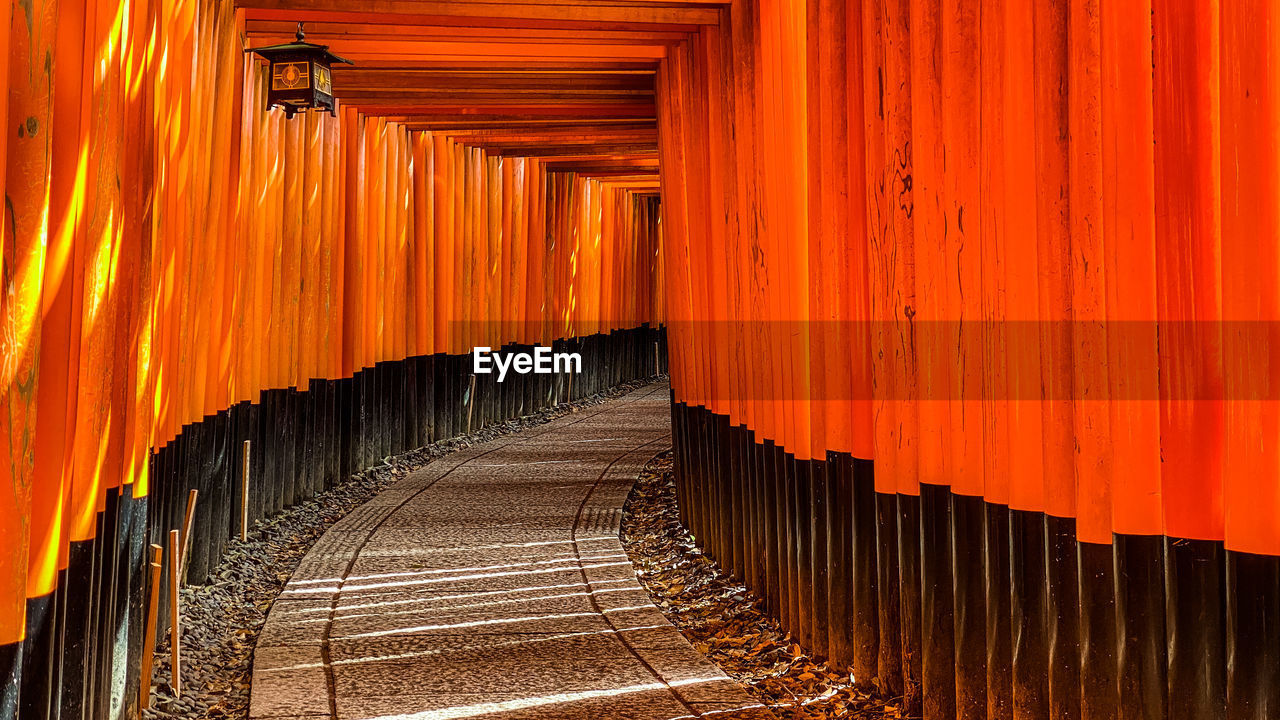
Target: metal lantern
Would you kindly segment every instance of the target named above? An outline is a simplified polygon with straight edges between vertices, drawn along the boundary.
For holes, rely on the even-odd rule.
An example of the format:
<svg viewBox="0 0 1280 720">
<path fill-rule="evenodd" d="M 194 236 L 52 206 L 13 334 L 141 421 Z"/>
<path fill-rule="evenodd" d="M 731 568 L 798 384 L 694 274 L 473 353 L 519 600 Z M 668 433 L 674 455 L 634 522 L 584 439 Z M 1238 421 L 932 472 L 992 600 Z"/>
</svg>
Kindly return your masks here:
<svg viewBox="0 0 1280 720">
<path fill-rule="evenodd" d="M 303 24 L 299 22 L 295 42 L 260 48 L 250 48 L 245 51 L 254 53 L 268 61 L 268 74 L 267 109 L 278 106 L 284 110 L 287 117 L 292 117 L 296 111 L 312 108 L 324 108 L 334 115 L 335 106 L 332 88 L 331 65 L 336 62 L 354 64 L 328 51 L 328 46 L 304 42 Z"/>
</svg>

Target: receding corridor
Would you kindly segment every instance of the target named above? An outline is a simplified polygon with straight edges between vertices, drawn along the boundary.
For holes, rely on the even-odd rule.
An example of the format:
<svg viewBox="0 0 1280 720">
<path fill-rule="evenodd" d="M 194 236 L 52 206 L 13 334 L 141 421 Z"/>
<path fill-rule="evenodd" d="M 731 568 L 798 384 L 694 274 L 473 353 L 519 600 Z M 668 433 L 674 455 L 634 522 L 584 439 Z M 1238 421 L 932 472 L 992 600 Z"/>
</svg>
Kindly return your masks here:
<svg viewBox="0 0 1280 720">
<path fill-rule="evenodd" d="M 647 386 L 613 402 L 565 416 L 544 427 L 472 447 L 426 465 L 333 527 L 313 548 L 273 608 L 256 650 L 251 718 L 434 719 L 453 718 L 600 718 L 771 717 L 707 660 L 693 650 L 656 609 L 638 583 L 618 538 L 622 504 L 641 466 L 671 443 L 666 383 Z"/>
</svg>

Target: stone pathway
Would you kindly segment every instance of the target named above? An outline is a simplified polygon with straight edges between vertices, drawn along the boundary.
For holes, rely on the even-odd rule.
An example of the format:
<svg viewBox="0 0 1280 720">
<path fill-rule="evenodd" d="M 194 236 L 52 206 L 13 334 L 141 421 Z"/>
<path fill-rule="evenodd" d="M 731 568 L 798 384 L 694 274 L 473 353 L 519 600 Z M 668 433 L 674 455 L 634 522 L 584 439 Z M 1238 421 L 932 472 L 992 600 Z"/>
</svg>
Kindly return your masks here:
<svg viewBox="0 0 1280 720">
<path fill-rule="evenodd" d="M 585 719 L 772 718 L 768 712 L 686 642 L 653 605 L 637 581 L 618 538 L 622 504 L 642 465 L 670 444 L 669 390 L 663 383 L 644 387 L 615 401 L 557 419 L 546 426 L 469 448 L 428 464 L 337 523 L 312 548 L 273 607 L 255 650 L 250 716 L 254 720 L 316 720 Z"/>
</svg>

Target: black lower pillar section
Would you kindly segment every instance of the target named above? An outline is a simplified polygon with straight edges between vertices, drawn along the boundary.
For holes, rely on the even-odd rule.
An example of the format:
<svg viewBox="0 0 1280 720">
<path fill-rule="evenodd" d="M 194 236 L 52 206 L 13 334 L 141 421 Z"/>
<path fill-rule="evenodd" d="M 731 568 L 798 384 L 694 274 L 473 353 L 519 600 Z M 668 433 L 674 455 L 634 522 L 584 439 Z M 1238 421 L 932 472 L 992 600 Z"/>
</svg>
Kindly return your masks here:
<svg viewBox="0 0 1280 720">
<path fill-rule="evenodd" d="M 1280 558 L 1228 551 L 1226 556 L 1227 593 L 1226 690 L 1228 720 L 1269 720 L 1280 716 L 1280 639 Z"/>
<path fill-rule="evenodd" d="M 1195 540 L 1166 539 L 1166 617 L 1168 637 L 1168 707 L 1170 720 L 1193 720 L 1224 717 L 1226 712 L 1225 552 L 1221 543 Z M 1272 652 L 1280 652 L 1279 645 Z"/>
<path fill-rule="evenodd" d="M 742 494 L 742 514 L 744 550 L 743 557 L 744 584 L 750 589 L 759 593 L 761 586 L 762 555 L 760 551 L 758 504 L 754 459 L 752 455 L 754 448 L 750 432 L 744 426 L 735 426 L 732 431 L 733 437 L 733 449 L 740 473 L 739 482 Z"/>
<path fill-rule="evenodd" d="M 742 503 L 743 499 L 741 473 L 734 450 L 731 425 L 727 414 L 718 418 L 716 429 L 719 459 L 719 481 L 721 488 L 722 509 L 725 516 L 725 538 L 728 544 L 726 549 L 729 554 L 729 567 L 734 576 L 740 580 L 745 577 L 745 562 L 743 552 L 743 540 Z"/>
<path fill-rule="evenodd" d="M 335 389 L 335 430 L 337 434 L 337 443 L 335 450 L 337 456 L 338 480 L 346 477 L 355 472 L 355 461 L 357 450 L 354 438 L 356 425 L 353 417 L 354 397 L 354 382 L 352 378 L 344 378 L 337 381 Z"/>
<path fill-rule="evenodd" d="M 866 630 L 859 627 L 854 609 L 853 591 L 855 574 L 853 569 L 854 537 L 852 463 L 844 461 L 844 455 L 828 451 L 826 459 L 826 493 L 828 537 L 827 543 L 828 591 L 828 648 L 830 662 L 836 666 L 851 667 L 858 682 L 868 679 L 867 668 L 854 668 L 853 647 L 857 633 Z"/>
<path fill-rule="evenodd" d="M 1048 610 L 1044 515 L 1037 512 L 1010 510 L 1011 558 L 1011 581 L 1010 585 L 1014 719 L 1048 718 L 1048 643 L 1047 616 Z"/>
<path fill-rule="evenodd" d="M 900 664 L 898 669 L 905 707 L 909 716 L 918 717 L 923 711 L 924 656 L 921 579 L 921 499 L 919 495 L 899 494 L 896 499 L 896 520 L 885 518 L 884 532 L 892 538 L 895 545 L 888 553 L 896 554 L 898 584 L 881 593 L 881 618 L 891 615 L 894 606 L 889 596 L 896 595 L 900 628 Z M 882 622 L 881 638 L 889 638 L 891 629 Z M 888 583 L 883 567 L 880 574 L 882 587 Z M 891 644 L 882 641 L 882 649 Z M 885 560 L 886 554 L 882 552 L 881 559 Z"/>
<path fill-rule="evenodd" d="M 23 660 L 23 642 L 14 642 L 0 646 L 0 684 L 0 716 L 0 720 L 17 720 L 19 711 L 20 694 Z"/>
<path fill-rule="evenodd" d="M 777 480 L 777 506 L 779 528 L 778 547 L 781 586 L 780 595 L 783 611 L 781 617 L 785 628 L 795 636 L 799 638 L 798 580 L 796 562 L 796 542 L 793 516 L 795 488 L 794 461 L 782 447 L 776 447 L 775 452 L 775 469 Z"/>
<path fill-rule="evenodd" d="M 28 599 L 26 605 L 26 637 L 22 659 L 20 708 L 22 719 L 43 720 L 49 718 L 53 703 L 55 684 L 55 664 L 57 644 L 56 607 L 57 593 L 50 593 L 38 598 Z"/>
<path fill-rule="evenodd" d="M 120 488 L 112 488 L 107 491 L 105 511 L 98 514 L 99 524 L 95 537 L 95 564 L 93 586 L 94 609 L 91 618 L 92 664 L 90 668 L 90 689 L 88 711 L 90 717 L 110 718 L 111 675 L 115 659 L 114 649 L 115 589 L 117 562 L 116 541 L 120 536 Z"/>
<path fill-rule="evenodd" d="M 923 484 L 920 488 L 921 518 L 920 530 L 922 542 L 921 565 L 921 605 L 923 660 L 923 716 L 925 720 L 951 720 L 956 717 L 955 662 L 952 556 L 951 545 L 952 506 L 949 487 Z"/>
<path fill-rule="evenodd" d="M 1118 638 L 1116 633 L 1115 572 L 1114 545 L 1081 542 L 1078 547 L 1079 571 L 1081 685 L 1081 699 L 1080 708 L 1082 720 L 1111 720 L 1118 716 L 1118 689 L 1117 678 Z"/>
<path fill-rule="evenodd" d="M 811 622 L 813 643 L 812 650 L 819 657 L 830 657 L 829 578 L 829 548 L 830 544 L 828 494 L 828 466 L 825 460 L 813 460 L 808 463 L 810 483 L 809 490 L 810 538 L 811 592 Z"/>
<path fill-rule="evenodd" d="M 985 720 L 987 716 L 987 636 L 986 587 L 987 567 L 984 549 L 987 533 L 984 501 L 981 497 L 952 495 L 952 525 L 951 546 L 954 590 L 955 674 L 956 720 Z"/>
<path fill-rule="evenodd" d="M 782 605 L 782 584 L 786 575 L 780 567 L 781 557 L 778 551 L 780 546 L 778 538 L 780 526 L 777 520 L 776 512 L 779 501 L 776 490 L 777 484 L 777 476 L 775 469 L 776 446 L 772 440 L 765 440 L 757 457 L 757 473 L 761 480 L 762 518 L 765 554 L 765 566 L 766 586 L 763 595 L 766 607 L 777 618 L 785 617 Z"/>
<path fill-rule="evenodd" d="M 134 718 L 138 716 L 138 703 L 141 666 L 133 659 L 142 657 L 146 616 L 144 597 L 148 569 L 147 546 L 149 500 L 146 496 L 133 499 L 132 526 L 127 543 L 129 566 L 126 594 L 123 601 L 127 609 L 127 632 L 123 633 L 126 641 L 125 652 L 126 665 L 123 669 L 123 702 L 121 718 Z"/>
<path fill-rule="evenodd" d="M 690 443 L 682 439 L 687 425 L 687 407 L 682 403 L 673 402 L 671 411 L 672 417 L 672 426 L 674 470 L 674 483 L 680 522 L 686 528 L 690 526 L 689 509 L 690 505 L 687 487 L 687 476 L 689 465 L 688 459 L 684 454 L 690 448 Z"/>
<path fill-rule="evenodd" d="M 1117 716 L 1122 720 L 1165 720 L 1167 716 L 1167 656 L 1166 643 L 1163 538 L 1150 536 L 1117 536 L 1115 540 L 1117 564 L 1117 608 L 1119 649 L 1118 670 L 1120 711 Z"/>
<path fill-rule="evenodd" d="M 851 598 L 851 612 L 847 615 L 832 614 L 833 631 L 839 632 L 838 626 L 847 623 L 850 649 L 850 666 L 859 685 L 870 688 L 873 678 L 879 677 L 879 655 L 883 637 L 885 645 L 896 646 L 900 633 L 880 631 L 880 590 L 884 582 L 878 570 L 878 547 L 877 524 L 881 506 L 881 497 L 875 492 L 873 464 L 868 460 L 856 459 L 846 454 L 830 465 L 842 467 L 842 474 L 848 478 L 849 486 L 841 495 L 847 498 L 849 527 L 840 531 L 850 550 L 850 574 L 838 576 L 832 571 L 831 585 L 845 587 Z M 887 495 L 884 509 L 891 518 L 896 511 L 892 504 L 895 496 Z M 889 606 L 895 617 L 890 620 L 897 625 L 898 603 L 890 601 Z M 893 587 L 897 587 L 895 562 Z M 848 616 L 846 623 L 840 620 Z"/>
<path fill-rule="evenodd" d="M 1080 695 L 1080 681 L 1078 565 L 1074 520 L 1046 515 L 1045 519 L 1049 602 L 1048 622 L 1049 638 L 1049 700 L 1051 720 L 1075 720 L 1079 717 Z"/>
<path fill-rule="evenodd" d="M 245 439 L 251 441 L 248 501 L 250 523 L 311 497 L 353 473 L 381 462 L 384 457 L 465 432 L 470 421 L 475 429 L 546 407 L 555 400 L 551 378 L 522 375 L 500 384 L 490 375 L 473 387 L 469 355 L 438 355 L 383 362 L 343 379 L 313 379 L 297 388 L 264 390 L 254 402 L 246 401 L 183 426 L 178 434 L 149 457 L 149 496 L 135 498 L 133 485 L 108 489 L 91 538 L 70 543 L 68 568 L 60 573 L 56 591 L 27 601 L 25 641 L 0 646 L 0 720 L 134 720 L 138 715 L 140 657 L 155 649 L 142 647 L 148 543 L 166 544 L 168 531 L 181 528 L 190 489 L 199 490 L 188 561 L 188 582 L 200 583 L 221 560 L 230 541 L 239 535 L 240 507 L 245 497 L 240 484 Z M 581 349 L 585 355 L 580 374 L 562 388 L 580 398 L 649 374 L 654 363 L 635 361 L 636 348 L 665 343 L 665 330 L 641 327 L 584 340 L 556 341 L 560 350 Z M 732 443 L 743 430 L 720 420 L 714 433 L 699 436 L 717 441 L 720 500 L 738 496 L 738 473 L 729 473 L 731 452 L 748 446 Z M 735 517 L 716 517 L 721 535 L 735 546 L 745 537 Z M 162 584 L 157 626 L 168 626 L 167 589 Z M 665 371 L 665 354 L 656 354 L 661 370 Z M 698 416 L 704 430 L 714 418 Z"/>
<path fill-rule="evenodd" d="M 673 401 L 673 437 L 680 515 L 705 550 L 762 597 L 768 610 L 813 654 L 828 653 L 831 664 L 850 668 L 856 681 L 890 696 L 901 695 L 904 718 L 992 720 L 1280 720 L 1280 558 L 1227 552 L 1222 543 L 1149 536 L 1115 536 L 1113 544 L 1080 543 L 1074 520 L 953 494 L 949 486 L 921 484 L 919 496 L 875 491 L 873 464 L 838 453 L 803 462 L 780 446 L 701 407 Z"/>
<path fill-rule="evenodd" d="M 825 655 L 825 640 L 820 644 L 814 633 L 814 624 L 813 588 L 814 584 L 812 554 L 813 512 L 811 506 L 812 490 L 812 462 L 807 460 L 797 460 L 788 455 L 788 471 L 792 475 L 791 496 L 791 520 L 793 529 L 792 548 L 796 568 L 794 601 L 795 613 L 793 632 L 797 634 L 802 644 L 817 655 Z"/>
<path fill-rule="evenodd" d="M 1011 597 L 1009 589 L 1011 541 L 1010 532 L 1010 512 L 1008 506 L 989 503 L 986 507 L 986 551 L 985 555 L 986 619 L 986 712 L 988 720 L 1013 720 Z"/>
<path fill-rule="evenodd" d="M 84 715 L 89 684 L 88 674 L 90 670 L 89 639 L 91 600 L 90 588 L 93 568 L 94 543 L 90 541 L 72 542 L 69 553 L 69 565 L 66 582 L 68 589 L 66 619 L 64 625 L 64 649 L 61 657 L 60 716 L 63 720 L 80 720 Z"/>
</svg>

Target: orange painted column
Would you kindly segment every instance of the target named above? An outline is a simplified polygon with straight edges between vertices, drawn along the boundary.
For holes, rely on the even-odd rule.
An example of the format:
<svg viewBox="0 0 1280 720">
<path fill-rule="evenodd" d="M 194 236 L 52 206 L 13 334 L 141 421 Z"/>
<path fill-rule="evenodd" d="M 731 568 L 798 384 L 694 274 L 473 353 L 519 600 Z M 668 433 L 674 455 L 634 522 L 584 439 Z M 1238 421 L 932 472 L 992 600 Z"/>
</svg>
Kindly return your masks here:
<svg viewBox="0 0 1280 720">
<path fill-rule="evenodd" d="M 947 314 L 943 304 L 947 279 L 944 265 L 945 229 L 941 127 L 942 109 L 940 16 L 936 3 L 915 0 L 911 6 L 911 111 L 913 166 L 913 245 L 915 249 L 915 293 L 918 303 L 913 319 L 916 328 L 919 396 L 918 417 L 919 481 L 934 484 L 946 484 L 944 468 L 946 449 L 951 445 L 948 401 L 951 369 L 944 354 Z M 864 39 L 874 29 L 866 27 L 870 18 L 864 16 Z M 875 78 L 868 77 L 866 82 L 875 88 Z M 868 103 L 867 112 L 876 106 Z"/>
<path fill-rule="evenodd" d="M 1081 450 L 1078 477 L 1079 506 L 1076 527 L 1083 580 L 1106 577 L 1128 544 L 1111 547 L 1118 533 L 1130 537 L 1162 533 L 1160 478 L 1154 227 L 1154 144 L 1152 102 L 1134 102 L 1152 95 L 1151 7 L 1149 2 L 1113 3 L 1098 3 L 1098 50 L 1100 62 L 1096 101 L 1081 97 L 1077 104 L 1100 105 L 1100 212 L 1085 198 L 1071 198 L 1095 217 L 1101 217 L 1101 240 L 1093 228 L 1081 239 L 1089 241 L 1072 255 L 1100 266 L 1091 275 L 1079 264 L 1071 268 L 1090 284 L 1075 289 L 1091 294 L 1080 298 L 1080 307 L 1090 311 L 1072 326 L 1089 335 L 1076 349 L 1091 365 L 1082 377 L 1077 369 L 1077 432 Z M 1115 677 L 1118 668 L 1103 640 L 1115 621 L 1108 617 L 1118 598 L 1106 591 L 1081 595 L 1081 628 L 1090 654 L 1081 658 L 1081 714 L 1087 718 L 1113 716 L 1116 704 Z M 1080 63 L 1081 51 L 1094 52 L 1090 45 L 1073 44 L 1073 72 L 1085 71 L 1079 83 L 1091 83 L 1091 63 Z M 1088 161 L 1084 166 L 1092 175 L 1096 162 L 1080 151 L 1072 155 Z M 1094 24 L 1092 17 L 1072 17 L 1076 27 Z M 1105 298 L 1097 299 L 1097 280 L 1105 282 Z M 1099 314 L 1105 324 L 1102 333 L 1093 329 Z M 1097 344 L 1105 343 L 1105 356 L 1096 358 Z M 1089 426 L 1107 434 L 1102 443 Z M 1106 387 L 1101 393 L 1096 381 L 1106 378 Z M 1094 140 L 1091 132 L 1081 139 Z"/>
<path fill-rule="evenodd" d="M 1037 179 L 1035 107 L 1034 99 L 1036 90 L 1034 20 L 1033 7 L 1011 1 L 1004 6 L 1005 34 L 1002 159 L 1004 167 L 1004 193 L 1002 201 L 1004 235 L 1003 270 L 999 281 L 1005 286 L 1007 348 L 1005 392 L 1009 400 L 1007 411 L 1008 501 L 1011 510 L 1038 511 L 1044 509 L 1044 418 L 1041 411 L 1041 367 L 1039 265 L 1039 247 L 1034 241 L 1037 231 L 1036 183 Z"/>
<path fill-rule="evenodd" d="M 525 324 L 521 341 L 532 344 L 543 341 L 549 307 L 546 302 L 546 288 L 548 280 L 548 235 L 546 229 L 546 219 L 549 212 L 545 196 L 547 177 L 544 165 L 534 159 L 529 166 L 529 193 L 527 199 L 529 209 L 525 233 L 528 237 L 526 292 L 525 305 L 526 309 Z"/>
<path fill-rule="evenodd" d="M 26 520 L 30 511 L 38 395 L 37 376 L 40 359 L 42 292 L 49 201 L 48 184 L 51 161 L 53 86 L 52 68 L 41 59 L 51 55 L 57 29 L 55 3 L 36 1 L 24 8 L 15 8 L 8 31 L 8 102 L 5 156 L 6 205 L 0 273 L 0 334 L 4 339 L 0 386 L 3 390 L 4 413 L 0 413 L 0 441 L 7 457 L 0 483 L 0 535 L 10 539 L 8 552 L 0 553 L 0 645 L 23 639 L 30 528 Z"/>
<path fill-rule="evenodd" d="M 413 162 L 412 190 L 413 206 L 413 264 L 412 268 L 414 308 L 414 344 L 410 352 L 415 355 L 431 355 L 434 351 L 434 269 L 432 265 L 434 258 L 434 227 L 432 182 L 433 176 L 431 138 L 425 133 L 418 132 L 411 135 Z"/>
<path fill-rule="evenodd" d="M 30 525 L 31 541 L 27 570 L 27 597 L 41 597 L 52 592 L 66 560 L 64 515 L 71 485 L 71 449 L 74 439 L 76 388 L 80 331 L 83 233 L 82 217 L 86 180 L 85 176 L 88 148 L 80 125 L 83 101 L 81 76 L 84 28 L 83 4 L 60 8 L 55 49 L 50 177 L 49 192 L 49 240 L 44 267 L 39 372 L 37 424 L 34 447 Z"/>
<path fill-rule="evenodd" d="M 1107 231 L 1103 203 L 1103 167 L 1101 34 L 1095 31 L 1100 11 L 1099 3 L 1091 2 L 1072 7 L 1069 19 L 1069 131 L 1072 139 L 1068 166 L 1070 215 L 1072 301 L 1074 432 L 1076 448 L 1077 537 L 1107 541 L 1111 527 L 1111 487 L 1115 474 L 1112 449 L 1110 382 L 1107 345 L 1108 285 L 1118 279 L 1107 277 L 1116 270 L 1107 263 Z"/>
<path fill-rule="evenodd" d="M 359 321 L 363 299 L 361 291 L 362 264 L 367 257 L 358 241 L 362 228 L 360 195 L 362 190 L 362 169 L 359 145 L 361 120 L 353 109 L 348 107 L 342 109 L 342 131 L 344 178 L 343 197 L 344 217 L 342 318 L 342 373 L 344 377 L 351 375 L 362 367 L 362 326 Z"/>
<path fill-rule="evenodd" d="M 875 481 L 878 492 L 918 495 L 919 470 L 917 424 L 918 361 L 913 333 L 919 332 L 913 319 L 920 313 L 916 300 L 915 233 L 917 175 L 912 117 L 913 87 L 912 27 L 900 20 L 913 9 L 903 1 L 890 8 L 896 21 L 887 21 L 866 4 L 848 17 L 846 34 L 861 52 L 849 55 L 850 119 L 850 163 L 854 163 L 849 194 L 862 200 L 851 216 L 857 237 L 859 228 L 867 239 L 864 264 L 871 279 L 867 284 L 851 283 L 850 314 L 869 328 L 854 339 L 872 363 L 869 376 L 853 389 L 854 397 L 874 398 L 874 445 L 858 456 L 876 459 Z M 866 69 L 873 58 L 884 66 L 884 97 L 880 98 L 877 74 Z"/>
<path fill-rule="evenodd" d="M 1223 2 L 1221 19 L 1222 257 L 1224 396 L 1223 500 L 1226 548 L 1233 551 L 1280 556 L 1280 487 L 1272 480 L 1280 475 L 1280 453 L 1274 443 L 1256 442 L 1252 439 L 1280 437 L 1279 376 L 1280 337 L 1274 328 L 1280 317 L 1280 288 L 1258 268 L 1280 268 L 1280 208 L 1274 200 L 1280 187 L 1280 126 L 1280 77 L 1276 64 L 1257 61 L 1270 55 L 1280 39 L 1280 8 L 1269 2 Z"/>
<path fill-rule="evenodd" d="M 1037 177 L 1036 206 L 1037 275 L 1039 279 L 1040 382 L 1043 394 L 1041 406 L 1044 449 L 1044 512 L 1059 517 L 1075 516 L 1074 430 L 1072 350 L 1070 342 L 1071 290 L 1069 279 L 1063 269 L 1071 265 L 1068 165 L 1068 104 L 1061 85 L 1053 79 L 1066 76 L 1068 69 L 1067 19 L 1065 6 L 1045 0 L 1033 5 L 1035 82 L 1034 93 Z"/>
<path fill-rule="evenodd" d="M 1223 536 L 1222 464 L 1223 460 L 1222 353 L 1221 327 L 1214 321 L 1222 317 L 1221 250 L 1222 197 L 1221 188 L 1222 167 L 1218 109 L 1220 98 L 1220 48 L 1218 3 L 1211 0 L 1176 6 L 1159 0 L 1153 3 L 1153 20 L 1156 258 L 1157 307 L 1160 319 L 1160 406 L 1161 472 L 1165 534 L 1180 538 L 1220 540 Z"/>
</svg>

